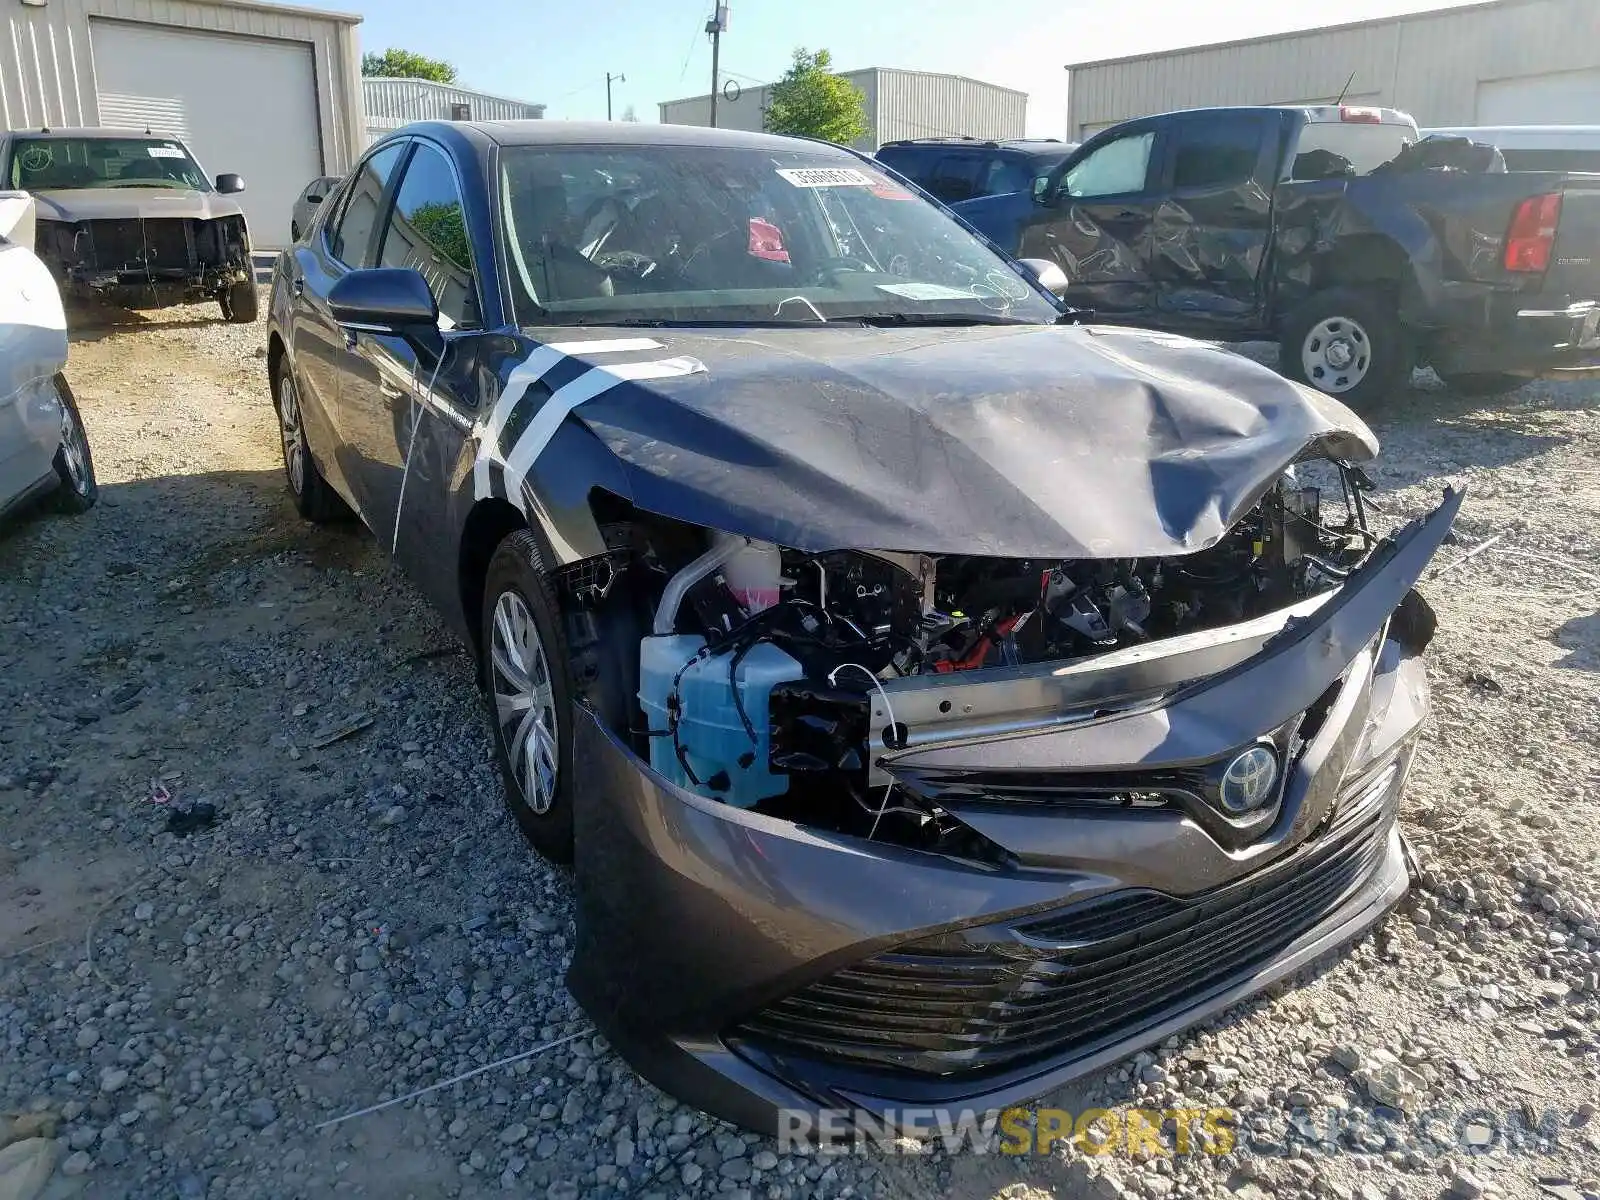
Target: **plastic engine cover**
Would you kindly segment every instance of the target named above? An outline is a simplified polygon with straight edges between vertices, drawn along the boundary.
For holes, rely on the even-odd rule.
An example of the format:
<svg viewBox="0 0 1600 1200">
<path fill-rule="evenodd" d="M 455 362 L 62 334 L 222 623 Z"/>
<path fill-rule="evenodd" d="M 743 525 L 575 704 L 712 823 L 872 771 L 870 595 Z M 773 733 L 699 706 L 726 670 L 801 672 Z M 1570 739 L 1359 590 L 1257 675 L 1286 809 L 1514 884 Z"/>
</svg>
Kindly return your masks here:
<svg viewBox="0 0 1600 1200">
<path fill-rule="evenodd" d="M 735 704 L 730 669 L 733 650 L 691 662 L 706 644 L 696 635 L 649 636 L 641 641 L 640 701 L 650 733 L 650 762 L 654 771 L 680 787 L 744 809 L 789 790 L 788 776 L 770 771 L 770 696 L 773 685 L 802 678 L 801 664 L 770 643 L 757 643 L 740 661 L 735 675 L 740 700 L 756 736 L 753 742 Z M 676 680 L 679 716 L 675 740 L 670 731 L 669 704 Z M 679 756 L 680 750 L 693 772 L 692 779 Z"/>
</svg>

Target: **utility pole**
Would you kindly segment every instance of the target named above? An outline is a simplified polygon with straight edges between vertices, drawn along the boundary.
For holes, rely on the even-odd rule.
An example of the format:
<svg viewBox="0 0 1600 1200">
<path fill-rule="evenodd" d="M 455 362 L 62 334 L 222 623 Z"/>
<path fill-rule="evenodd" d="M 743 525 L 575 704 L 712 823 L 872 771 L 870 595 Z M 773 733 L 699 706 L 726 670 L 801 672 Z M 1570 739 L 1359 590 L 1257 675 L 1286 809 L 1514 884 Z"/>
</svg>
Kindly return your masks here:
<svg viewBox="0 0 1600 1200">
<path fill-rule="evenodd" d="M 707 22 L 705 29 L 712 39 L 712 74 L 710 100 L 710 127 L 717 128 L 717 106 L 720 83 L 719 66 L 720 36 L 727 29 L 728 11 L 727 3 L 718 0 L 714 14 Z"/>
<path fill-rule="evenodd" d="M 609 123 L 612 119 L 612 86 L 613 82 L 625 82 L 625 74 L 619 73 L 614 76 L 608 71 L 606 77 L 607 117 Z"/>
</svg>

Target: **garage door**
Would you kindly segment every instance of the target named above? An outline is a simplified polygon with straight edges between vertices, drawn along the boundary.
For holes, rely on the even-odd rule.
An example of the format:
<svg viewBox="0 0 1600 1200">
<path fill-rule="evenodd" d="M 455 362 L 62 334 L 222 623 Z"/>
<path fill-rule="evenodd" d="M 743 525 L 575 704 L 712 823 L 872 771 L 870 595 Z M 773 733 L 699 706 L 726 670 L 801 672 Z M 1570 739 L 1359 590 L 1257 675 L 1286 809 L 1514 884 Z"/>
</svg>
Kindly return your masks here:
<svg viewBox="0 0 1600 1200">
<path fill-rule="evenodd" d="M 163 26 L 93 20 L 91 33 L 101 124 L 145 129 L 183 137 L 208 174 L 235 172 L 245 177 L 246 189 L 240 197 L 257 248 L 287 245 L 292 204 L 307 182 L 323 173 L 314 67 L 310 44 L 203 33 Z"/>
<path fill-rule="evenodd" d="M 1478 125 L 1493 126 L 1572 124 L 1594 124 L 1600 121 L 1600 70 L 1586 70 L 1482 82 L 1478 85 L 1476 116 Z"/>
</svg>

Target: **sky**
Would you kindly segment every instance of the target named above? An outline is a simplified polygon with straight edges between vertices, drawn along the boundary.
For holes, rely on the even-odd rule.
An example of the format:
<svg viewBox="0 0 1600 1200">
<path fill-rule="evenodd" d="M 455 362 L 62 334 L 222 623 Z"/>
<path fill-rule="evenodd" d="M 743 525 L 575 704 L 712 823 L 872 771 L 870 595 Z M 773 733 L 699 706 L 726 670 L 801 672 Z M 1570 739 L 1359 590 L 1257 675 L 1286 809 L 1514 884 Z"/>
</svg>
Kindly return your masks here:
<svg viewBox="0 0 1600 1200">
<path fill-rule="evenodd" d="M 1067 63 L 1249 37 L 1326 24 L 1453 6 L 1445 0 L 1277 0 L 1099 0 L 729 0 L 730 14 L 721 49 L 722 72 L 746 87 L 775 79 L 786 69 L 796 46 L 830 50 L 836 70 L 894 67 L 964 75 L 1029 92 L 1028 135 L 1066 136 Z M 364 7 L 352 0 L 299 0 L 304 5 L 364 13 L 359 32 L 363 51 L 401 47 L 448 60 L 469 87 L 547 105 L 548 119 L 603 119 L 606 115 L 606 73 L 626 77 L 611 85 L 615 117 L 631 104 L 641 122 L 659 121 L 658 102 L 704 94 L 710 89 L 711 53 L 704 27 L 715 0 L 453 0 L 371 0 Z"/>
</svg>

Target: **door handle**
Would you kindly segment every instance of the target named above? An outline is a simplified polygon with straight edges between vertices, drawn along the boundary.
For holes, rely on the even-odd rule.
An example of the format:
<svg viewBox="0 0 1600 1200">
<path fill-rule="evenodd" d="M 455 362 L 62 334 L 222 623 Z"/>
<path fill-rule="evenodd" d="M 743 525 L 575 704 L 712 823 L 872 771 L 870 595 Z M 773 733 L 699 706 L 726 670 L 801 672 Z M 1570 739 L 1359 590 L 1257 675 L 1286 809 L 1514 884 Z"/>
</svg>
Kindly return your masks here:
<svg viewBox="0 0 1600 1200">
<path fill-rule="evenodd" d="M 299 298 L 303 296 L 305 285 L 304 276 L 296 276 L 291 281 L 290 287 L 291 293 L 294 298 Z"/>
</svg>

